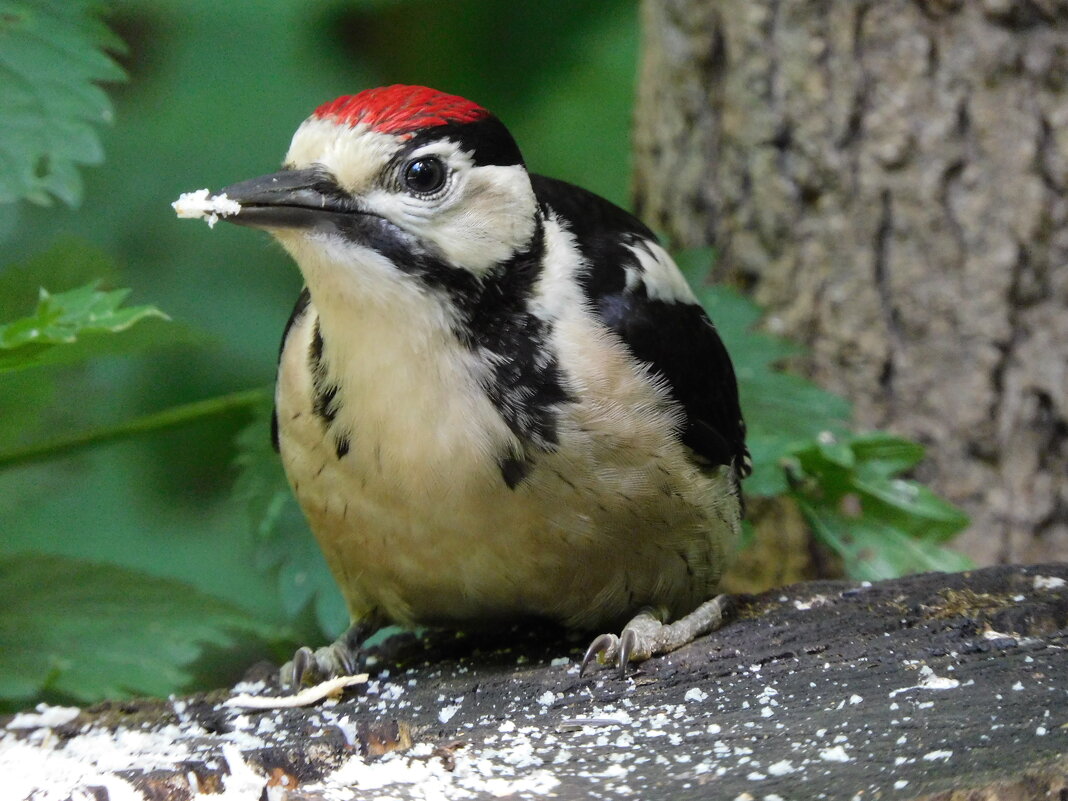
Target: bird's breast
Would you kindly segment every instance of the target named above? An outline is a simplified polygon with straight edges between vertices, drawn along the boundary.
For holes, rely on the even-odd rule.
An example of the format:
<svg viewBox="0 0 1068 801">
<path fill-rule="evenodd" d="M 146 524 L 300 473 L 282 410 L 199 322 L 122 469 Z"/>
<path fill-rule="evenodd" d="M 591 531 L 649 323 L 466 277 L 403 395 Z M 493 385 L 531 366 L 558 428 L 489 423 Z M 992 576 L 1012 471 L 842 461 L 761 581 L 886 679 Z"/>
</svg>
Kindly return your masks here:
<svg viewBox="0 0 1068 801">
<path fill-rule="evenodd" d="M 582 350 L 567 359 L 579 371 L 575 399 L 559 414 L 559 440 L 553 448 L 533 453 L 511 481 L 502 456 L 524 451 L 484 390 L 483 366 L 469 349 L 445 337 L 390 336 L 368 324 L 357 334 L 332 329 L 312 304 L 290 330 L 281 356 L 276 399 L 282 456 L 287 475 L 354 616 L 373 614 L 401 622 L 440 623 L 542 615 L 582 628 L 616 620 L 644 603 L 662 603 L 686 611 L 705 597 L 721 570 L 725 542 L 736 525 L 737 510 L 710 506 L 731 495 L 726 478 L 708 478 L 692 468 L 672 431 L 674 419 L 656 390 L 609 337 L 591 338 L 579 323 L 561 322 L 561 347 Z M 330 342 L 340 335 L 350 346 L 343 355 Z"/>
</svg>

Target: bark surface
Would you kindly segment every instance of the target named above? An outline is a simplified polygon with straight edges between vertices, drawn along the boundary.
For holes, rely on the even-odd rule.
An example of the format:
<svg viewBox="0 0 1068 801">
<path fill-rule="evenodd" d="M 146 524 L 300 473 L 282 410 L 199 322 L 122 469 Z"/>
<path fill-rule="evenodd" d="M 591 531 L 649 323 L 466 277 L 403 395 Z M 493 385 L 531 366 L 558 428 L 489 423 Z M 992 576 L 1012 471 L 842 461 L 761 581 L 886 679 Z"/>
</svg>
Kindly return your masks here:
<svg viewBox="0 0 1068 801">
<path fill-rule="evenodd" d="M 769 313 L 766 326 L 812 347 L 802 367 L 820 384 L 853 400 L 860 428 L 886 428 L 927 443 L 930 455 L 919 477 L 968 510 L 975 524 L 960 546 L 981 563 L 1062 558 L 1068 553 L 1068 147 L 1068 3 L 1063 0 L 819 0 L 645 0 L 644 46 L 636 129 L 636 201 L 640 214 L 680 246 L 717 245 L 722 268 L 749 288 Z"/>
<path fill-rule="evenodd" d="M 576 662 L 584 645 L 541 631 L 516 632 L 503 642 L 454 637 L 431 645 L 414 666 L 382 673 L 336 702 L 298 709 L 248 711 L 227 706 L 228 691 L 157 701 L 112 702 L 83 710 L 47 710 L 0 720 L 0 797 L 189 800 L 223 792 L 226 799 L 343 801 L 347 799 L 619 798 L 720 799 L 955 799 L 1021 801 L 1066 798 L 1068 781 L 1068 563 L 1026 567 L 995 567 L 963 574 L 928 574 L 869 585 L 847 582 L 812 582 L 736 599 L 736 617 L 724 628 L 619 679 L 613 669 L 578 678 Z M 271 694 L 278 689 L 259 684 L 242 689 Z"/>
</svg>

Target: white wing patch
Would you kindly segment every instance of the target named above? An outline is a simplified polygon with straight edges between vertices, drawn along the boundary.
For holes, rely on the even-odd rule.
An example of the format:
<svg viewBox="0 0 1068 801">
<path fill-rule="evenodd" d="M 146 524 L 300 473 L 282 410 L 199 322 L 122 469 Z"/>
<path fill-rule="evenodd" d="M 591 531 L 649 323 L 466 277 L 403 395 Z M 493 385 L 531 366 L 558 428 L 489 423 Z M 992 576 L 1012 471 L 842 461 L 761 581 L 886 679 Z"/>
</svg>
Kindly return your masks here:
<svg viewBox="0 0 1068 801">
<path fill-rule="evenodd" d="M 641 268 L 630 266 L 625 267 L 626 279 L 626 289 L 632 292 L 640 282 L 644 284 L 649 299 L 670 302 L 698 303 L 696 297 L 670 255 L 656 242 L 644 240 L 639 243 L 626 245 L 635 256 Z"/>
</svg>

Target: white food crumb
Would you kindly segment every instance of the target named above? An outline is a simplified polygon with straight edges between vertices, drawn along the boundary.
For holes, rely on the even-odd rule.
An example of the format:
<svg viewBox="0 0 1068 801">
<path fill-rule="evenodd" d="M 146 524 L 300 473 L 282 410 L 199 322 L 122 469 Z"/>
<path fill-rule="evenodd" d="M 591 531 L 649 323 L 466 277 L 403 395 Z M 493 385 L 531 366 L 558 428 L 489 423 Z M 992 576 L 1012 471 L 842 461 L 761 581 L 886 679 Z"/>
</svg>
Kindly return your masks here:
<svg viewBox="0 0 1068 801">
<path fill-rule="evenodd" d="M 237 201 L 229 199 L 225 193 L 215 196 L 210 196 L 207 188 L 181 194 L 179 198 L 171 204 L 179 218 L 198 219 L 206 219 L 210 227 L 214 227 L 220 216 L 225 217 L 238 214 L 242 208 Z"/>
<path fill-rule="evenodd" d="M 894 789 L 902 789 L 908 785 L 908 780 L 897 780 L 894 784 Z"/>
<path fill-rule="evenodd" d="M 552 691 L 546 690 L 542 695 L 537 698 L 537 702 L 542 706 L 547 706 L 553 703 L 555 699 L 555 695 Z"/>
<path fill-rule="evenodd" d="M 550 666 L 557 667 L 567 665 L 571 662 L 568 656 L 551 659 Z"/>
<path fill-rule="evenodd" d="M 822 760 L 830 762 L 846 762 L 851 761 L 851 758 L 842 746 L 838 745 L 833 747 L 827 748 L 820 751 L 819 755 Z"/>
<path fill-rule="evenodd" d="M 858 695 L 854 694 L 850 696 L 849 701 L 850 704 L 853 705 L 859 704 L 863 702 L 863 698 Z"/>
<path fill-rule="evenodd" d="M 770 775 L 778 777 L 794 772 L 795 769 L 790 760 L 782 760 L 769 766 L 767 770 Z"/>
<path fill-rule="evenodd" d="M 438 718 L 441 723 L 447 723 L 456 713 L 460 708 L 460 704 L 456 704 L 443 707 L 438 711 Z"/>
<path fill-rule="evenodd" d="M 326 698 L 339 695 L 344 688 L 357 684 L 365 683 L 369 680 L 367 673 L 333 678 L 289 696 L 260 696 L 241 694 L 230 697 L 224 702 L 224 706 L 251 709 L 291 708 L 312 705 Z"/>
<path fill-rule="evenodd" d="M 940 759 L 947 760 L 952 756 L 953 752 L 950 750 L 936 750 L 925 754 L 922 758 L 927 761 L 932 761 Z"/>
<path fill-rule="evenodd" d="M 1035 732 L 1036 736 L 1044 736 L 1047 734 L 1047 730 L 1045 726 L 1040 726 L 1037 727 Z"/>
<path fill-rule="evenodd" d="M 1018 681 L 1010 688 L 1014 691 L 1023 691 L 1024 687 L 1021 681 Z"/>
<path fill-rule="evenodd" d="M 266 683 L 261 681 L 240 681 L 232 687 L 231 692 L 234 694 L 247 694 L 256 695 L 262 693 L 267 687 Z M 177 701 L 175 705 L 177 706 Z"/>
<path fill-rule="evenodd" d="M 684 701 L 691 701 L 702 702 L 706 700 L 708 696 L 700 687 L 695 687 L 688 689 L 684 696 Z"/>
<path fill-rule="evenodd" d="M 1065 579 L 1058 577 L 1035 576 L 1033 580 L 1033 585 L 1036 590 L 1048 590 L 1057 589 L 1065 587 L 1066 583 Z"/>
<path fill-rule="evenodd" d="M 25 729 L 48 728 L 64 725 L 74 720 L 81 710 L 73 707 L 52 706 L 42 703 L 36 706 L 36 712 L 30 713 L 17 713 L 5 728 L 12 729 Z"/>
<path fill-rule="evenodd" d="M 937 676 L 929 666 L 925 665 L 920 668 L 920 672 L 922 677 L 920 682 L 916 685 L 895 690 L 889 693 L 890 697 L 915 689 L 930 690 L 943 690 L 952 689 L 961 685 L 959 680 L 946 677 Z"/>
</svg>

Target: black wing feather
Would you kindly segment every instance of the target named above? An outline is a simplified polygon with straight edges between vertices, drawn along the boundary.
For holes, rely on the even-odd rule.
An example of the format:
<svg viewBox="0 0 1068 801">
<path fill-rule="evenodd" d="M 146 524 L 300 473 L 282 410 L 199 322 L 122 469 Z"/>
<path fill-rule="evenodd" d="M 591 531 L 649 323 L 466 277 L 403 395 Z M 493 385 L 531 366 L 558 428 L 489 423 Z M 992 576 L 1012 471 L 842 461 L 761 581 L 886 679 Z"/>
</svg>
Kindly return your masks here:
<svg viewBox="0 0 1068 801">
<path fill-rule="evenodd" d="M 687 415 L 681 437 L 704 466 L 733 465 L 741 476 L 749 473 L 749 456 L 745 443 L 745 428 L 739 404 L 736 378 L 728 353 L 706 312 L 697 304 L 649 298 L 643 281 L 629 290 L 626 286 L 626 266 L 642 269 L 630 245 L 640 246 L 643 241 L 656 241 L 655 235 L 632 215 L 600 197 L 568 183 L 536 175 L 531 178 L 544 214 L 551 210 L 567 223 L 589 265 L 579 281 L 606 325 L 619 335 L 637 359 L 647 363 L 668 382 L 674 397 Z"/>
</svg>

